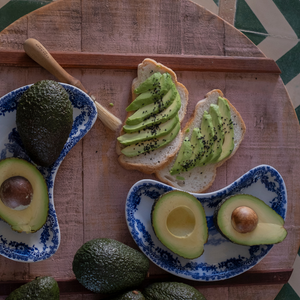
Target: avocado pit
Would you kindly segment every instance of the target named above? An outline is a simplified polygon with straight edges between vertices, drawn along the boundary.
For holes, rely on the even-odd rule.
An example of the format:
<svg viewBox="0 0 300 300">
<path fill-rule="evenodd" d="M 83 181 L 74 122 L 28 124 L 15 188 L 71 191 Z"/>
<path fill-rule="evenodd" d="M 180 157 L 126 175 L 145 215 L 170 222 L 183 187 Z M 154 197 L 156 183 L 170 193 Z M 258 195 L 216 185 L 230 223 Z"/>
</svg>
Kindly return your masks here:
<svg viewBox="0 0 300 300">
<path fill-rule="evenodd" d="M 231 218 L 231 222 L 234 229 L 240 233 L 248 233 L 253 231 L 256 227 L 258 223 L 258 217 L 254 210 L 249 207 L 245 206 L 240 206 L 235 209 L 232 213 Z"/>
<path fill-rule="evenodd" d="M 0 191 L 0 198 L 4 205 L 12 209 L 21 210 L 25 209 L 26 207 L 30 205 L 33 195 L 33 189 L 31 184 L 25 177 L 21 176 L 14 176 L 7 179 L 1 184 Z"/>
</svg>

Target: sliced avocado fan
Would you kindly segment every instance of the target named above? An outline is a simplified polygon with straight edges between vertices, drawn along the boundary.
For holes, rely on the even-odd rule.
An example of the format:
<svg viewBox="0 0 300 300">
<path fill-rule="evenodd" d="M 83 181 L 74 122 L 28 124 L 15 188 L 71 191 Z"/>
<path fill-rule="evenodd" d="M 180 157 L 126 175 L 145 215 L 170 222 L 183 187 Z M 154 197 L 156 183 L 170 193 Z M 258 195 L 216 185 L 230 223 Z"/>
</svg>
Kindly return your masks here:
<svg viewBox="0 0 300 300">
<path fill-rule="evenodd" d="M 160 137 L 166 135 L 171 132 L 173 128 L 178 124 L 176 123 L 180 123 L 178 115 L 174 115 L 176 116 L 170 120 L 164 123 L 150 126 L 137 132 L 131 133 L 127 133 L 117 138 L 119 142 L 123 145 L 129 145 L 142 141 L 146 141 L 151 139 Z"/>
<path fill-rule="evenodd" d="M 130 103 L 130 104 L 126 109 L 126 111 L 133 111 L 143 107 L 149 104 L 160 100 L 170 89 L 174 84 L 172 80 L 171 75 L 168 73 L 163 73 L 158 82 L 157 80 L 152 86 L 150 85 L 148 90 L 138 95 L 136 99 Z"/>
<path fill-rule="evenodd" d="M 177 123 L 170 133 L 166 135 L 146 141 L 143 141 L 129 145 L 120 151 L 126 156 L 129 157 L 133 157 L 142 154 L 149 153 L 153 151 L 166 145 L 176 138 L 176 137 L 180 130 L 180 123 Z"/>
<path fill-rule="evenodd" d="M 263 201 L 251 195 L 245 194 L 237 194 L 226 199 L 219 203 L 214 213 L 214 222 L 216 227 L 223 236 L 232 242 L 237 244 L 250 246 L 257 245 L 278 243 L 283 241 L 287 235 L 287 231 L 284 227 L 284 219 Z"/>
<path fill-rule="evenodd" d="M 130 125 L 124 124 L 123 129 L 126 133 L 130 133 L 137 132 L 145 128 L 150 127 L 157 124 L 166 122 L 171 119 L 177 114 L 180 109 L 181 105 L 181 101 L 180 97 L 178 93 L 175 99 L 171 105 L 163 110 L 163 111 L 145 120 L 144 121 L 134 125 Z"/>
<path fill-rule="evenodd" d="M 149 104 L 145 106 L 140 108 L 127 118 L 126 123 L 128 125 L 135 125 L 143 121 L 148 118 L 153 116 L 158 113 L 162 112 L 163 110 L 171 105 L 176 97 L 178 92 L 174 84 L 167 93 L 160 99 L 155 102 Z"/>
</svg>

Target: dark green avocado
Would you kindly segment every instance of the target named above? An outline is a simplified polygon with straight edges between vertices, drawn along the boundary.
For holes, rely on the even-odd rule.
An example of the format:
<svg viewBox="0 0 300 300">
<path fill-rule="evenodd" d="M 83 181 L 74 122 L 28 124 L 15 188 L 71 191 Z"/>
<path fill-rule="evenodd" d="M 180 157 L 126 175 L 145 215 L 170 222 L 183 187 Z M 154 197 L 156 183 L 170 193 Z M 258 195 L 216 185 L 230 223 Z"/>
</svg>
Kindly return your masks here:
<svg viewBox="0 0 300 300">
<path fill-rule="evenodd" d="M 68 138 L 72 128 L 73 122 L 73 108 L 67 92 L 59 83 L 51 80 L 42 80 L 29 87 L 21 97 L 17 106 L 16 119 L 17 129 L 19 133 L 25 149 L 27 153 L 34 163 L 41 166 L 47 167 L 53 164 L 58 158 Z"/>
<path fill-rule="evenodd" d="M 22 300 L 26 299 L 35 300 L 59 300 L 60 296 L 59 288 L 57 283 L 54 278 L 47 276 L 42 277 L 38 277 L 32 281 L 25 284 L 21 286 L 12 292 L 5 300 Z"/>
<path fill-rule="evenodd" d="M 147 300 L 206 300 L 206 298 L 197 290 L 193 287 L 189 285 L 183 283 L 175 282 L 158 282 L 150 285 L 151 286 L 146 287 L 144 291 L 142 292 Z"/>
<path fill-rule="evenodd" d="M 116 240 L 104 238 L 97 238 L 89 241 L 82 245 L 74 256 L 73 263 L 73 271 L 77 279 L 84 287 L 93 292 L 107 294 L 131 289 L 141 284 L 147 275 L 149 267 L 149 261 L 145 255 L 138 251 Z"/>
</svg>

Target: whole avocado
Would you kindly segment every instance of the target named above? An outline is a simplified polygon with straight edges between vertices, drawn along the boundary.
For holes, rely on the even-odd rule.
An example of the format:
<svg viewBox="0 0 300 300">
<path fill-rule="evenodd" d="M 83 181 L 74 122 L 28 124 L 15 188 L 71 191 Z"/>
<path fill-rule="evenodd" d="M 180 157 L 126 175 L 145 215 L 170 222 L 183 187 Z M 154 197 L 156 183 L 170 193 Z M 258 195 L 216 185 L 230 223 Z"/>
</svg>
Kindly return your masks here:
<svg viewBox="0 0 300 300">
<path fill-rule="evenodd" d="M 144 289 L 143 294 L 146 300 L 206 300 L 206 298 L 197 290 L 193 287 L 189 285 L 183 283 L 173 282 L 158 282 L 150 285 Z"/>
<path fill-rule="evenodd" d="M 17 106 L 16 119 L 16 123 L 18 131 L 26 152 L 33 162 L 41 166 L 47 167 L 53 164 L 59 156 L 68 138 L 72 128 L 73 122 L 73 107 L 66 90 L 57 82 L 50 80 L 42 80 L 30 86 L 20 98 Z"/>
<path fill-rule="evenodd" d="M 22 300 L 26 299 L 35 300 L 59 300 L 60 296 L 58 284 L 54 278 L 47 276 L 38 277 L 32 281 L 25 284 L 21 286 L 12 292 L 5 300 Z"/>
<path fill-rule="evenodd" d="M 89 241 L 82 245 L 76 253 L 73 260 L 73 271 L 77 279 L 84 287 L 93 292 L 106 294 L 109 293 L 113 293 L 133 288 L 141 284 L 144 279 L 146 278 L 149 267 L 149 261 L 145 255 L 138 251 L 116 240 L 104 238 L 97 238 Z"/>
</svg>

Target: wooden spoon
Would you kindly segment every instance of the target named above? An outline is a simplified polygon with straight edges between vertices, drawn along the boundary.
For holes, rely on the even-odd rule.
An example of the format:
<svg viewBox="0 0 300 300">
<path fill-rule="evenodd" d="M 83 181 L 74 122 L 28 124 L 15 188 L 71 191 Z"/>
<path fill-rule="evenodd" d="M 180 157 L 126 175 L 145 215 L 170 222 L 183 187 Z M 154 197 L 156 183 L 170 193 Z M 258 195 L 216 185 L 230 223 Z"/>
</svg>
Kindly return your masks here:
<svg viewBox="0 0 300 300">
<path fill-rule="evenodd" d="M 70 84 L 80 89 L 86 93 L 89 94 L 80 81 L 65 71 L 57 62 L 40 42 L 32 38 L 30 38 L 25 41 L 23 46 L 25 51 L 31 58 L 57 78 L 61 82 Z M 90 95 L 95 104 L 97 109 L 98 117 L 103 123 L 107 127 L 116 132 L 122 124 L 121 120 L 115 116 L 106 109 L 100 104 L 96 101 L 94 96 Z"/>
</svg>

